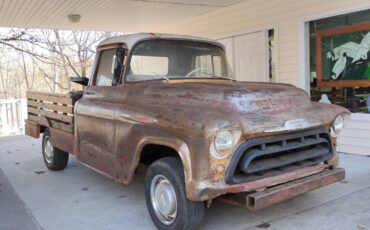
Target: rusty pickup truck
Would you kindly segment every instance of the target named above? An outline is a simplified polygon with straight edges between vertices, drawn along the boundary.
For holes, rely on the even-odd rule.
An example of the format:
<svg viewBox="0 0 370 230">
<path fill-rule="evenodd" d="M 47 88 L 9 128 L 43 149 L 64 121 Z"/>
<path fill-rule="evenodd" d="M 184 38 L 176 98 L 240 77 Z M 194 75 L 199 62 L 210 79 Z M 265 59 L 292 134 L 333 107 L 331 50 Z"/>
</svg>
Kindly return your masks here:
<svg viewBox="0 0 370 230">
<path fill-rule="evenodd" d="M 26 123 L 26 134 L 39 139 L 43 132 L 42 150 L 45 164 L 51 170 L 65 169 L 70 154 L 75 155 L 79 162 L 125 185 L 131 182 L 139 164 L 146 165 L 145 193 L 148 210 L 157 229 L 196 229 L 203 218 L 204 210 L 216 198 L 230 197 L 234 194 L 243 195 L 243 201 L 249 209 L 256 210 L 344 179 L 344 170 L 338 167 L 338 157 L 336 151 L 336 139 L 350 116 L 349 111 L 339 106 L 312 102 L 305 91 L 288 84 L 241 82 L 235 81 L 226 59 L 224 47 L 218 42 L 202 38 L 161 34 L 144 33 L 126 35 L 105 40 L 98 45 L 95 64 L 90 78 L 73 78 L 72 81 L 86 86 L 81 93 L 59 94 L 28 92 L 28 119 Z"/>
</svg>

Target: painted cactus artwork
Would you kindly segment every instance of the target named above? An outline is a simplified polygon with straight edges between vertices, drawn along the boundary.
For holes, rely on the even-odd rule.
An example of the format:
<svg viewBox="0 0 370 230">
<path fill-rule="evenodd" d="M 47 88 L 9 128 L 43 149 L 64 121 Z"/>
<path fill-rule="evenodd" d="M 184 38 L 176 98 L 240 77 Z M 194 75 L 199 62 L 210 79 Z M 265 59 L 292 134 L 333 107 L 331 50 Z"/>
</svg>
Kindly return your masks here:
<svg viewBox="0 0 370 230">
<path fill-rule="evenodd" d="M 318 35 L 319 39 L 317 40 L 319 48 L 317 54 L 319 56 L 318 61 L 318 66 L 319 84 L 327 86 L 365 86 L 370 84 L 370 25 L 368 28 L 358 27 L 354 27 L 352 32 L 350 26 L 333 30 L 319 32 Z"/>
</svg>

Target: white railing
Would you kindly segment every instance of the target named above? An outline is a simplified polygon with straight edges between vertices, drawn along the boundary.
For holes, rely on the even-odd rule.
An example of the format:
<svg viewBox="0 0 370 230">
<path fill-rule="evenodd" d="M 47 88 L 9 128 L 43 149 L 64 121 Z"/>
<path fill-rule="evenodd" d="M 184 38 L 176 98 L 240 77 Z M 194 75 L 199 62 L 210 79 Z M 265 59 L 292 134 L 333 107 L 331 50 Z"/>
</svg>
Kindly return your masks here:
<svg viewBox="0 0 370 230">
<path fill-rule="evenodd" d="M 0 100 L 0 136 L 10 135 L 23 134 L 24 132 L 24 121 L 27 117 L 27 100 L 25 99 L 12 99 L 8 100 Z"/>
</svg>

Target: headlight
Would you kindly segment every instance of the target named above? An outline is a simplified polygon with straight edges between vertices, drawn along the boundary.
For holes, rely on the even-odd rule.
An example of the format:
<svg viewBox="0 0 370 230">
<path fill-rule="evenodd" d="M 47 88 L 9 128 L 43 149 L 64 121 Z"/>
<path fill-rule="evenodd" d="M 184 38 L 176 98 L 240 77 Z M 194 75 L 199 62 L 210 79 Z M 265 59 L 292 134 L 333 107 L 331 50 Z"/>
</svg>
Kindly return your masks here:
<svg viewBox="0 0 370 230">
<path fill-rule="evenodd" d="M 343 116 L 339 115 L 338 115 L 334 121 L 330 129 L 330 133 L 332 137 L 337 137 L 344 127 L 344 120 Z"/>
<path fill-rule="evenodd" d="M 214 145 L 215 149 L 219 155 L 218 158 L 223 158 L 227 156 L 231 151 L 234 145 L 234 139 L 233 135 L 230 131 L 226 130 L 222 130 L 218 132 L 214 140 Z"/>
</svg>

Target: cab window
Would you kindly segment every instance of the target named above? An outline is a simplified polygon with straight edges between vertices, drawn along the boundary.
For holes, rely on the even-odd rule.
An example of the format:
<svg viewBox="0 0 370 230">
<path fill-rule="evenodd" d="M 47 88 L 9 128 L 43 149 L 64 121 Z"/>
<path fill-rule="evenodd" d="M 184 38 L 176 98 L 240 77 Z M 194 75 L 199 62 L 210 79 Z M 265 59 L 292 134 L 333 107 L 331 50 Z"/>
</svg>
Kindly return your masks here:
<svg viewBox="0 0 370 230">
<path fill-rule="evenodd" d="M 121 74 L 123 66 L 124 50 L 119 48 L 120 49 L 115 49 L 103 50 L 100 55 L 99 65 L 97 71 L 95 85 L 98 86 L 109 86 L 116 85 L 120 83 L 121 83 Z"/>
</svg>

